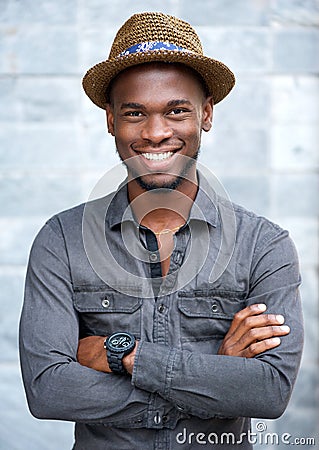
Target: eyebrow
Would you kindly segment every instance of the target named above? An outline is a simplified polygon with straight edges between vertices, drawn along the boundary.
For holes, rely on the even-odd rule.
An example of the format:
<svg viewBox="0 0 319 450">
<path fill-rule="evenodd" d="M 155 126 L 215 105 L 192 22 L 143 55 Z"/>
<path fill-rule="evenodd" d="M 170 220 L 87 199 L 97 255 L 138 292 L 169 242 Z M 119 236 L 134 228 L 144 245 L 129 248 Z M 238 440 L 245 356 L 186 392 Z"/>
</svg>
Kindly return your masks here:
<svg viewBox="0 0 319 450">
<path fill-rule="evenodd" d="M 168 107 L 184 105 L 187 104 L 187 105 L 191 105 L 191 102 L 189 100 L 185 99 L 174 99 L 176 100 L 172 100 L 167 103 L 167 105 Z"/>
<path fill-rule="evenodd" d="M 121 109 L 140 109 L 144 110 L 146 109 L 145 105 L 139 103 L 133 102 L 129 102 L 125 103 L 122 103 L 121 105 Z M 166 106 L 169 107 L 171 107 L 183 105 L 188 104 L 186 105 L 191 105 L 191 103 L 189 100 L 185 99 L 176 99 L 169 101 Z"/>
<path fill-rule="evenodd" d="M 145 106 L 141 104 L 133 102 L 130 102 L 126 103 L 122 103 L 121 105 L 121 109 L 145 109 Z"/>
</svg>

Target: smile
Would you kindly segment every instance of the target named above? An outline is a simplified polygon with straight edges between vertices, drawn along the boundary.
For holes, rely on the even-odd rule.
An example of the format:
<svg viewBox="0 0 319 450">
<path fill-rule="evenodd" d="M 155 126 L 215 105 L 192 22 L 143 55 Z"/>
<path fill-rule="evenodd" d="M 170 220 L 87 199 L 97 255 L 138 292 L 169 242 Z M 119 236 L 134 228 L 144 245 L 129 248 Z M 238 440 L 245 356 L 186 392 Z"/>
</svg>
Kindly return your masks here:
<svg viewBox="0 0 319 450">
<path fill-rule="evenodd" d="M 175 153 L 171 152 L 166 152 L 162 153 L 141 153 L 144 158 L 148 160 L 152 160 L 159 161 L 165 160 L 171 157 Z"/>
</svg>

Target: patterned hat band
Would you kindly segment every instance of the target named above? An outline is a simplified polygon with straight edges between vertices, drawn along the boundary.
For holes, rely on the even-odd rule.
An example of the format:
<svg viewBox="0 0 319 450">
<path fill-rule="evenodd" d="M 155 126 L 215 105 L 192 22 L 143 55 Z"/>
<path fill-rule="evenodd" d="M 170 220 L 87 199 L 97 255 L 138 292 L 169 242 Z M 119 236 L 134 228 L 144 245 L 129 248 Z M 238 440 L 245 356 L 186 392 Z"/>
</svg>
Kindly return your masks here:
<svg viewBox="0 0 319 450">
<path fill-rule="evenodd" d="M 156 50 L 163 50 L 178 51 L 190 53 L 194 53 L 193 52 L 189 50 L 168 42 L 152 41 L 150 42 L 146 42 L 140 43 L 130 47 L 119 54 L 118 57 L 122 57 L 131 54 L 135 53 L 146 52 Z"/>
</svg>

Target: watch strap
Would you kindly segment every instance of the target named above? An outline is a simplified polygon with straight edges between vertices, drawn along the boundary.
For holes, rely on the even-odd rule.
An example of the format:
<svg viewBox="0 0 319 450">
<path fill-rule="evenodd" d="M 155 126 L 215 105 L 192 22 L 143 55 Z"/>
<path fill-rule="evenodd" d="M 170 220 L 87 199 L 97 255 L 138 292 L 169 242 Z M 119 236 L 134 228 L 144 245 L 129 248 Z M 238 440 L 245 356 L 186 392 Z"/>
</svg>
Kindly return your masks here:
<svg viewBox="0 0 319 450">
<path fill-rule="evenodd" d="M 122 362 L 123 354 L 123 353 L 118 354 L 114 353 L 113 353 L 109 350 L 107 350 L 107 358 L 108 364 L 112 372 L 113 372 L 117 374 L 125 374 L 126 372 Z"/>
</svg>

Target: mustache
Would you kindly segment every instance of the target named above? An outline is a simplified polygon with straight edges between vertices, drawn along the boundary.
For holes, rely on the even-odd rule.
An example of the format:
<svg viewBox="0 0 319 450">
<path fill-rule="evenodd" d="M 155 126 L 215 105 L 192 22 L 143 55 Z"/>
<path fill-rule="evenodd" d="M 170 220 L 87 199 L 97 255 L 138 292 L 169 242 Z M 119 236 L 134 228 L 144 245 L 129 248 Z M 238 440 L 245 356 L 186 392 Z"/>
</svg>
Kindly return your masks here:
<svg viewBox="0 0 319 450">
<path fill-rule="evenodd" d="M 134 151 L 143 152 L 150 152 L 155 150 L 158 151 L 162 150 L 167 151 L 175 151 L 182 147 L 182 142 L 177 140 L 171 140 L 166 142 L 162 142 L 157 144 L 149 142 L 137 142 L 133 144 L 131 146 Z"/>
</svg>

